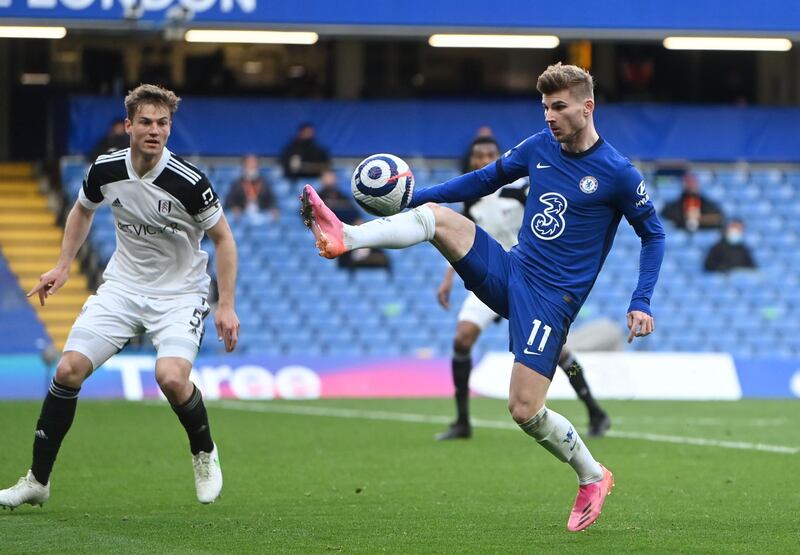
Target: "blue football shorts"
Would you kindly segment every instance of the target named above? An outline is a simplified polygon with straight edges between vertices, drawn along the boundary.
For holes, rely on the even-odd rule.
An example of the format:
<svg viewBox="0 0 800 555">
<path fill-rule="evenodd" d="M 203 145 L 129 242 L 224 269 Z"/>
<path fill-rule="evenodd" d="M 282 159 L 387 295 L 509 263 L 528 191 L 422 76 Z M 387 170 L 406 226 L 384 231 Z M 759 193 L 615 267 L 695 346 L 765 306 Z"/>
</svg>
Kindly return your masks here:
<svg viewBox="0 0 800 555">
<path fill-rule="evenodd" d="M 452 266 L 464 281 L 466 288 L 476 294 L 478 298 L 494 311 L 509 321 L 509 351 L 514 354 L 515 360 L 552 380 L 572 320 L 556 305 L 535 291 L 529 282 L 536 277 L 525 275 L 514 257 L 477 225 L 473 248 Z"/>
</svg>

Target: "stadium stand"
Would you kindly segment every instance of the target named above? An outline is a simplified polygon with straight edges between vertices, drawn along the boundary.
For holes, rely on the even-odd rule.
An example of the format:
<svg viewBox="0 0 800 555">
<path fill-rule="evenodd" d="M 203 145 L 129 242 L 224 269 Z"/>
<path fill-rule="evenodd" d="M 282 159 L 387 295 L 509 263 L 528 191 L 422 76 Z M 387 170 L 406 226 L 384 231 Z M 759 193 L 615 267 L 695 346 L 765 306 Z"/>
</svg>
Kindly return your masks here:
<svg viewBox="0 0 800 555">
<path fill-rule="evenodd" d="M 18 298 L 25 300 L 23 293 L 38 283 L 40 275 L 52 266 L 57 259 L 62 237 L 62 230 L 48 204 L 47 196 L 40 191 L 33 166 L 27 163 L 2 163 L 0 167 L 0 256 L 3 260 L 2 294 L 3 298 L 0 314 L 0 330 L 4 331 L 0 351 L 15 352 L 32 350 L 37 341 L 43 345 L 42 338 L 49 338 L 57 350 L 62 347 L 76 315 L 87 296 L 87 283 L 77 262 L 73 263 L 71 270 L 72 279 L 49 301 L 46 311 L 35 298 L 28 299 L 30 311 L 16 305 Z M 30 322 L 29 311 L 36 324 Z"/>
<path fill-rule="evenodd" d="M 0 312 L 2 316 L 0 320 L 0 354 L 7 354 L 25 352 L 38 352 L 48 339 L 47 333 L 39 320 L 33 307 L 29 304 L 17 282 L 17 278 L 11 271 L 4 256 L 0 255 Z"/>
<path fill-rule="evenodd" d="M 256 225 L 244 221 L 232 221 L 240 256 L 237 303 L 242 324 L 240 347 L 243 353 L 257 352 L 273 355 L 450 355 L 456 309 L 446 312 L 436 304 L 435 292 L 446 265 L 430 244 L 390 253 L 393 269 L 350 272 L 318 257 L 298 214 L 297 192 L 276 168 L 268 170 L 283 215 L 279 221 Z M 692 234 L 668 226 L 667 253 L 654 302 L 658 333 L 632 345 L 633 349 L 659 351 L 722 351 L 745 357 L 767 356 L 800 357 L 800 347 L 795 340 L 800 324 L 782 316 L 800 307 L 800 255 L 795 248 L 800 240 L 799 170 L 740 170 L 730 165 L 696 171 L 704 193 L 721 204 L 728 216 L 744 219 L 748 229 L 748 241 L 760 266 L 758 271 L 724 275 L 703 273 L 702 262 L 707 249 L 718 237 L 718 231 L 703 231 Z M 599 317 L 613 317 L 624 326 L 624 312 L 637 277 L 639 241 L 630 227 L 623 222 L 604 268 L 575 325 Z M 109 209 L 100 209 L 89 239 L 104 265 L 114 250 L 114 232 Z M 219 163 L 210 159 L 199 162 L 223 199 L 238 170 L 238 162 Z M 678 178 L 647 176 L 657 209 L 681 192 Z M 415 164 L 418 185 L 423 187 L 457 175 L 456 161 L 450 167 Z M 62 166 L 63 185 L 70 202 L 76 197 L 85 168 L 85 162 L 66 161 Z M 500 324 L 487 330 L 479 343 L 478 351 L 507 349 L 506 327 Z M 221 346 L 211 336 L 203 342 L 203 352 L 220 352 Z M 343 176 L 341 183 L 349 183 L 350 164 L 339 162 L 335 170 Z M 461 287 L 454 289 L 453 306 L 458 307 L 465 293 Z M 206 329 L 213 330 L 213 321 L 209 318 Z"/>
</svg>

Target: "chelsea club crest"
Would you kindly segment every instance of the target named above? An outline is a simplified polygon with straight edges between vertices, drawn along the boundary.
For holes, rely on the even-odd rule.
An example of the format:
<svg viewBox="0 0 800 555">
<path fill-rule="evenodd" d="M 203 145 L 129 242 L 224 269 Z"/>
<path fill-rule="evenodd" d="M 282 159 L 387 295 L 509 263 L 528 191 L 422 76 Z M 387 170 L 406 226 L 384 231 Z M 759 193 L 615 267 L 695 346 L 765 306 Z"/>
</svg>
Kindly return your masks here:
<svg viewBox="0 0 800 555">
<path fill-rule="evenodd" d="M 580 180 L 579 185 L 581 191 L 587 194 L 592 194 L 597 190 L 598 186 L 598 182 L 596 178 L 592 176 L 585 176 Z"/>
</svg>

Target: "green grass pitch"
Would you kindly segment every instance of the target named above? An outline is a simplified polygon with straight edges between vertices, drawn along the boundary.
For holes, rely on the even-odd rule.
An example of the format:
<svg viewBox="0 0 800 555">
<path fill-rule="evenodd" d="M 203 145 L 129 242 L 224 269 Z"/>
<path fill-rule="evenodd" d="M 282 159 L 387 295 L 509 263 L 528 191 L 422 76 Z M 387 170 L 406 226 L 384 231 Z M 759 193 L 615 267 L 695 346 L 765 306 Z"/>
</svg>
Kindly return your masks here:
<svg viewBox="0 0 800 555">
<path fill-rule="evenodd" d="M 595 456 L 615 473 L 617 485 L 598 521 L 586 533 L 567 533 L 567 516 L 577 488 L 574 474 L 512 425 L 502 401 L 474 399 L 474 416 L 480 425 L 471 441 L 436 443 L 432 439 L 452 414 L 451 400 L 331 400 L 311 402 L 209 403 L 212 429 L 219 448 L 226 483 L 220 501 L 205 507 L 195 501 L 187 439 L 166 403 L 82 402 L 53 474 L 50 501 L 42 508 L 27 506 L 0 513 L 0 552 L 5 553 L 426 553 L 796 553 L 800 548 L 800 404 L 796 401 L 686 402 L 607 402 L 615 435 L 599 440 L 586 440 Z M 1 402 L 0 488 L 11 485 L 27 468 L 39 402 Z M 583 432 L 587 419 L 579 403 L 559 401 L 549 405 L 568 416 Z"/>
</svg>

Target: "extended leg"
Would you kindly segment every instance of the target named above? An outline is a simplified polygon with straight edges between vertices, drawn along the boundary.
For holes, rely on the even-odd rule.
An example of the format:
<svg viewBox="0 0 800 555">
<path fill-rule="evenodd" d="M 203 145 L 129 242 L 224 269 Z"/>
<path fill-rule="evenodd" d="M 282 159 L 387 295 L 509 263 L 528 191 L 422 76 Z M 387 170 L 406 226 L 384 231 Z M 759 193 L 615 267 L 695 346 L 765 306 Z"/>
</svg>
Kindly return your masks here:
<svg viewBox="0 0 800 555">
<path fill-rule="evenodd" d="M 451 262 L 458 260 L 468 252 L 474 240 L 476 226 L 470 220 L 450 209 L 430 203 L 393 216 L 372 220 L 363 224 L 352 226 L 342 223 L 320 198 L 311 186 L 306 185 L 301 196 L 301 211 L 304 222 L 314 235 L 320 255 L 327 258 L 336 258 L 345 252 L 359 248 L 370 247 L 397 249 L 405 248 L 426 241 L 432 241 L 438 250 Z"/>
</svg>

